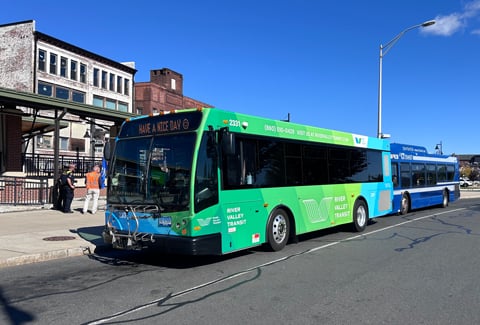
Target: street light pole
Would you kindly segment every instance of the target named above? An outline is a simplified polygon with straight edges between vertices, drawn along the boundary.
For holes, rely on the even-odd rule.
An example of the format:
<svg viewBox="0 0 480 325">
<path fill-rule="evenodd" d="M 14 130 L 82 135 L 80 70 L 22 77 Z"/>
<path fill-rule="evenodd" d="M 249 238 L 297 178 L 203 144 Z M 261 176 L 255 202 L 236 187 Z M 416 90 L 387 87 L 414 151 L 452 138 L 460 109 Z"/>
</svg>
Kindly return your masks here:
<svg viewBox="0 0 480 325">
<path fill-rule="evenodd" d="M 443 148 L 442 141 L 440 141 L 440 143 L 436 145 L 435 149 L 437 154 L 443 155 Z"/>
<path fill-rule="evenodd" d="M 90 152 L 92 166 L 91 167 L 92 169 L 95 164 L 95 136 L 94 138 L 95 130 L 95 120 L 93 119 L 91 120 L 90 129 Z"/>
<path fill-rule="evenodd" d="M 435 24 L 435 20 L 430 20 L 423 23 L 412 26 L 402 31 L 385 45 L 380 44 L 379 65 L 379 73 L 378 96 L 378 117 L 377 138 L 383 138 L 387 135 L 382 133 L 382 64 L 383 58 L 388 52 L 403 35 L 407 32 L 413 29 L 420 27 L 426 27 Z"/>
</svg>

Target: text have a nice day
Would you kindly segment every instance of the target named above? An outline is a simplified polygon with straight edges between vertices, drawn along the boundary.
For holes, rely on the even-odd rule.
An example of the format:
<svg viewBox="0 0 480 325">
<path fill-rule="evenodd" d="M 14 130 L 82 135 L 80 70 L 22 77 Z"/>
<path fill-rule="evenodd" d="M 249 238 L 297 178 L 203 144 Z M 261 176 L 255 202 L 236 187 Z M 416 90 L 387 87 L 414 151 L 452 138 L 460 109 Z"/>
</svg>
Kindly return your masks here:
<svg viewBox="0 0 480 325">
<path fill-rule="evenodd" d="M 179 120 L 174 120 L 160 121 L 156 123 L 147 123 L 139 124 L 139 128 L 138 131 L 140 135 L 145 135 L 158 133 L 162 133 L 182 130 L 185 126 L 186 125 L 182 125 L 182 123 L 181 119 L 177 119 Z"/>
</svg>

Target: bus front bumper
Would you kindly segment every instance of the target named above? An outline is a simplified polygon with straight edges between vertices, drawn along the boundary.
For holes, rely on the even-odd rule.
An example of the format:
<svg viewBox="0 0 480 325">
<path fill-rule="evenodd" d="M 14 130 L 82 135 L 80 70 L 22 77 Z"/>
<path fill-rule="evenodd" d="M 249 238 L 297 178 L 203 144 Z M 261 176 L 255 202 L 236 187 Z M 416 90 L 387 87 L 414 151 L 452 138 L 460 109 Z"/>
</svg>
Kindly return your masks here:
<svg viewBox="0 0 480 325">
<path fill-rule="evenodd" d="M 104 242 L 108 244 L 112 244 L 113 248 L 119 249 L 136 250 L 147 248 L 151 248 L 163 253 L 189 255 L 222 255 L 221 242 L 221 233 L 195 237 L 187 237 L 149 234 L 135 233 L 137 234 L 119 232 L 110 228 L 105 228 L 102 234 Z"/>
</svg>

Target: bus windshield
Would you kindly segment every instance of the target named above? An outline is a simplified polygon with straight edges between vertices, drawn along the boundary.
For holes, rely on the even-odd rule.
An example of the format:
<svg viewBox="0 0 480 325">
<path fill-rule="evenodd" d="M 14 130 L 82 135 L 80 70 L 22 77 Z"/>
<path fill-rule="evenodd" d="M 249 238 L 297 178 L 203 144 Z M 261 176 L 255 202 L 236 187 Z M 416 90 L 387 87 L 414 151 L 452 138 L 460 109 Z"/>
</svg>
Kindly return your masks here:
<svg viewBox="0 0 480 325">
<path fill-rule="evenodd" d="M 115 151 L 115 158 L 112 163 L 110 176 L 111 180 L 109 188 L 109 203 L 118 204 L 143 205 L 157 205 L 161 212 L 185 211 L 189 209 L 190 198 L 189 193 L 195 138 L 195 132 L 179 134 L 137 138 L 121 139 L 117 141 Z"/>
</svg>

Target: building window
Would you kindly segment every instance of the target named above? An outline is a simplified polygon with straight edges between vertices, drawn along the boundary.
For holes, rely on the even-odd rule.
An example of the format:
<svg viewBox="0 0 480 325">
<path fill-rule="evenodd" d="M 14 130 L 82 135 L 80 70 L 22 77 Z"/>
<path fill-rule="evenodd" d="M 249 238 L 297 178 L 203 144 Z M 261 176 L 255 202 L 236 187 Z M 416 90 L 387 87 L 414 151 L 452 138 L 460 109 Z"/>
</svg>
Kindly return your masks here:
<svg viewBox="0 0 480 325">
<path fill-rule="evenodd" d="M 100 86 L 104 89 L 107 89 L 107 72 L 102 70 L 102 81 L 101 79 L 102 84 L 101 85 L 103 86 Z"/>
<path fill-rule="evenodd" d="M 93 106 L 102 107 L 103 107 L 103 101 L 104 101 L 103 97 L 95 96 L 93 98 Z"/>
<path fill-rule="evenodd" d="M 86 83 L 87 68 L 85 64 L 80 64 L 80 82 L 85 83 Z"/>
<path fill-rule="evenodd" d="M 85 93 L 74 91 L 72 91 L 72 101 L 80 103 L 85 103 Z"/>
<path fill-rule="evenodd" d="M 68 150 L 68 139 L 70 138 L 66 137 L 60 137 L 60 145 L 59 143 L 60 147 L 60 150 Z"/>
<path fill-rule="evenodd" d="M 61 99 L 68 100 L 69 98 L 69 91 L 68 89 L 56 86 L 55 91 L 55 97 Z"/>
<path fill-rule="evenodd" d="M 44 135 L 41 135 L 37 136 L 37 147 L 40 148 L 52 148 L 52 138 L 53 137 Z"/>
<path fill-rule="evenodd" d="M 71 100 L 75 102 L 81 103 L 85 103 L 85 93 L 58 86 L 53 85 L 41 82 L 38 82 L 38 94 L 53 97 L 54 93 L 56 98 L 67 100 Z"/>
<path fill-rule="evenodd" d="M 51 97 L 53 93 L 53 89 L 52 85 L 47 84 L 39 82 L 38 87 L 38 94 L 39 94 Z"/>
<path fill-rule="evenodd" d="M 118 102 L 118 111 L 127 112 L 128 112 L 128 104 L 126 103 Z"/>
<path fill-rule="evenodd" d="M 117 76 L 117 91 L 118 93 L 122 93 L 122 78 L 121 76 Z"/>
<path fill-rule="evenodd" d="M 52 148 L 52 138 L 54 137 L 50 136 L 46 136 L 42 137 L 44 138 L 44 146 L 47 148 Z"/>
<path fill-rule="evenodd" d="M 111 91 L 115 91 L 115 74 L 110 73 L 109 84 L 109 90 Z"/>
<path fill-rule="evenodd" d="M 143 113 L 143 108 L 139 107 L 137 107 L 136 112 L 137 115 L 142 115 Z"/>
<path fill-rule="evenodd" d="M 39 50 L 38 57 L 38 70 L 41 71 L 45 71 L 46 61 L 46 51 L 42 50 Z"/>
<path fill-rule="evenodd" d="M 83 138 L 70 138 L 69 142 L 69 149 L 70 151 L 85 152 L 85 139 Z M 77 167 L 78 169 L 78 166 Z"/>
<path fill-rule="evenodd" d="M 125 95 L 129 95 L 129 79 L 126 79 L 125 77 L 124 82 L 124 93 Z"/>
<path fill-rule="evenodd" d="M 171 88 L 172 90 L 176 90 L 176 80 L 175 79 L 171 79 Z"/>
<path fill-rule="evenodd" d="M 57 73 L 57 55 L 52 53 L 50 53 L 50 70 L 49 72 L 56 75 Z"/>
<path fill-rule="evenodd" d="M 71 66 L 70 73 L 70 78 L 73 80 L 77 80 L 77 61 L 72 60 L 71 63 L 70 68 Z"/>
<path fill-rule="evenodd" d="M 60 70 L 60 76 L 63 77 L 67 77 L 67 58 L 63 57 L 61 57 Z"/>
<path fill-rule="evenodd" d="M 105 106 L 106 108 L 115 110 L 116 108 L 116 101 L 111 99 L 106 99 L 106 106 Z"/>
<path fill-rule="evenodd" d="M 99 87 L 99 73 L 100 73 L 98 68 L 94 68 L 93 75 L 93 85 L 97 87 Z"/>
</svg>

